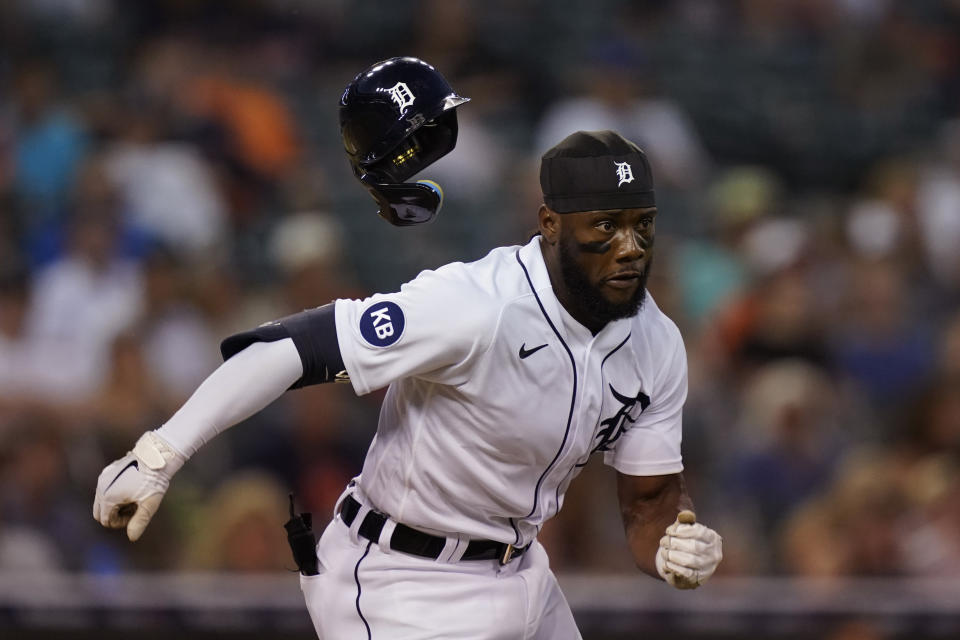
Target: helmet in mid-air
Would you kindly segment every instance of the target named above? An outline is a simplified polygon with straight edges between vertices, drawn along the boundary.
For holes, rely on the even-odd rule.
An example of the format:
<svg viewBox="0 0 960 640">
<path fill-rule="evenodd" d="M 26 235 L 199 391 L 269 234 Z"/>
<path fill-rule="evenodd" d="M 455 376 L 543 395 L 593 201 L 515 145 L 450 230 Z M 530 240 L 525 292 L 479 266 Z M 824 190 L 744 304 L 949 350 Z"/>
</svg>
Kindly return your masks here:
<svg viewBox="0 0 960 640">
<path fill-rule="evenodd" d="M 458 128 L 455 108 L 470 99 L 458 95 L 434 67 L 415 57 L 396 57 L 376 63 L 358 74 L 345 89 L 340 100 L 340 123 L 342 140 L 355 175 L 370 192 L 380 206 L 379 215 L 395 225 L 404 226 L 430 221 L 439 209 L 443 194 L 437 184 L 426 180 L 410 183 L 404 182 L 455 148 Z"/>
</svg>

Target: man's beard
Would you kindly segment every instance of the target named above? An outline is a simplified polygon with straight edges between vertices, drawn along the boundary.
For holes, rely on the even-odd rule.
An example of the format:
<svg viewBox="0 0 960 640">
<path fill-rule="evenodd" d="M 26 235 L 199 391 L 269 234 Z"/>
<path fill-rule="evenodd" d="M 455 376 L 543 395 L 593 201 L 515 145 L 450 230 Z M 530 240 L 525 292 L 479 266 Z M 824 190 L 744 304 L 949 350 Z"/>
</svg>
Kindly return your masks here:
<svg viewBox="0 0 960 640">
<path fill-rule="evenodd" d="M 613 303 L 606 299 L 599 287 L 592 284 L 581 267 L 576 263 L 572 241 L 561 241 L 559 245 L 559 259 L 562 279 L 570 296 L 570 300 L 587 314 L 604 325 L 612 321 L 633 316 L 638 312 L 646 298 L 646 287 L 653 261 L 651 255 L 640 277 L 638 287 L 630 299 L 621 303 Z"/>
</svg>

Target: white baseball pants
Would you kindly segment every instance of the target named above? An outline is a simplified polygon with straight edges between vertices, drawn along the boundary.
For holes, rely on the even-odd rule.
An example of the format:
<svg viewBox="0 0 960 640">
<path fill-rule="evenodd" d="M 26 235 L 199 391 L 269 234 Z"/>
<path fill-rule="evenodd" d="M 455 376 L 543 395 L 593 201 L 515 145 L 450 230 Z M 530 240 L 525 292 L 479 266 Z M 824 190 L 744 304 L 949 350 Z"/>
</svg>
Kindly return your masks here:
<svg viewBox="0 0 960 640">
<path fill-rule="evenodd" d="M 581 640 L 570 609 L 549 566 L 547 554 L 536 540 L 522 556 L 501 567 L 497 560 L 445 562 L 417 557 L 384 548 L 352 532 L 337 516 L 325 530 L 317 546 L 320 573 L 315 576 L 300 576 L 300 583 L 312 621 L 321 640 L 449 640 Z"/>
</svg>

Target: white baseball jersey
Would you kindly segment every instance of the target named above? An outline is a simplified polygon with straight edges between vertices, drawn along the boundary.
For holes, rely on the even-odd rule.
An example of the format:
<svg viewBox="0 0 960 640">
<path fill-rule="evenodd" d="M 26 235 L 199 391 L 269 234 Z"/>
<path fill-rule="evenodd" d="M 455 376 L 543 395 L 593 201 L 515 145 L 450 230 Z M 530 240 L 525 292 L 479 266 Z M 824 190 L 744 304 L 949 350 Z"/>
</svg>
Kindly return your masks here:
<svg viewBox="0 0 960 640">
<path fill-rule="evenodd" d="M 681 472 L 681 414 L 687 391 L 686 356 L 680 332 L 649 297 L 635 317 L 612 322 L 595 336 L 567 313 L 554 294 L 537 236 L 524 246 L 498 248 L 477 262 L 449 264 L 434 271 L 425 271 L 394 294 L 378 294 L 364 300 L 337 300 L 335 311 L 339 347 L 355 391 L 362 395 L 390 384 L 381 412 L 378 429 L 357 482 L 361 498 L 396 521 L 433 533 L 491 539 L 521 547 L 535 538 L 542 524 L 560 509 L 566 489 L 593 452 L 603 452 L 604 462 L 629 475 L 659 475 Z"/>
</svg>

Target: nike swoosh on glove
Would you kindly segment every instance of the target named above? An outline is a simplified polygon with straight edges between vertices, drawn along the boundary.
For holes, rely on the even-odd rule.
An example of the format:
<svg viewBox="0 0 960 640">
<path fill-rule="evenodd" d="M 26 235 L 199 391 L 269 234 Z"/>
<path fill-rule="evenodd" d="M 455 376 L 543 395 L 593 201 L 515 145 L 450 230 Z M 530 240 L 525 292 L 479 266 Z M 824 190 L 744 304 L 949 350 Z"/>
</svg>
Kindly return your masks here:
<svg viewBox="0 0 960 640">
<path fill-rule="evenodd" d="M 134 541 L 138 540 L 158 508 L 171 478 L 186 462 L 186 458 L 152 430 L 142 435 L 128 454 L 105 467 L 98 479 L 93 509 L 93 517 L 105 527 L 117 529 L 125 528 L 129 539 Z"/>
<path fill-rule="evenodd" d="M 679 589 L 695 589 L 705 582 L 714 572 L 722 559 L 722 537 L 713 530 L 699 523 L 686 524 L 675 521 L 666 530 L 660 541 L 655 561 L 658 573 L 672 586 Z"/>
</svg>

